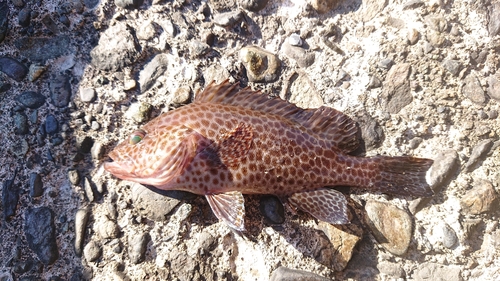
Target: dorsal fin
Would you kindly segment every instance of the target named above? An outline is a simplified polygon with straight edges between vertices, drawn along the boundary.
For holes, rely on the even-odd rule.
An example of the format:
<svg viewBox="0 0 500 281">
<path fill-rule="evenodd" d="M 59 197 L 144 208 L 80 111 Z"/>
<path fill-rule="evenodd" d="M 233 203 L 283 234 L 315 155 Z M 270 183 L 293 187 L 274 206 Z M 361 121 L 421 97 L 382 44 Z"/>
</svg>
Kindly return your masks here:
<svg viewBox="0 0 500 281">
<path fill-rule="evenodd" d="M 359 145 L 359 140 L 357 137 L 358 128 L 355 121 L 343 113 L 332 108 L 323 106 L 317 109 L 303 109 L 278 97 L 273 97 L 263 94 L 259 91 L 255 91 L 248 87 L 240 89 L 239 83 L 231 84 L 228 79 L 220 84 L 215 84 L 214 80 L 201 92 L 195 98 L 194 103 L 204 103 L 204 102 L 225 104 L 239 106 L 271 114 L 278 115 L 300 124 L 318 135 L 319 137 L 328 141 L 334 146 L 347 153 L 356 150 Z"/>
</svg>

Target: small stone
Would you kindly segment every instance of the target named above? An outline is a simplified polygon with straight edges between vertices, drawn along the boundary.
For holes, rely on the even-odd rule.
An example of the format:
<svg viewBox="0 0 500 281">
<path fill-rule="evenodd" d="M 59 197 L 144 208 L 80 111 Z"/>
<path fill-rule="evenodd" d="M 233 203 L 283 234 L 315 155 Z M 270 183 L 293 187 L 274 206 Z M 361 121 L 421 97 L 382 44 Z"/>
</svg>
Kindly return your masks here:
<svg viewBox="0 0 500 281">
<path fill-rule="evenodd" d="M 390 252 L 396 255 L 401 255 L 405 254 L 409 246 L 411 240 L 413 228 L 413 222 L 407 212 L 390 204 L 371 200 L 367 202 L 365 207 L 367 215 L 367 223 L 377 241 Z"/>
<path fill-rule="evenodd" d="M 490 37 L 494 37 L 500 33 L 500 2 L 494 2 L 490 4 L 489 13 L 488 30 Z"/>
<path fill-rule="evenodd" d="M 398 278 L 404 279 L 405 275 L 405 274 L 404 270 L 400 264 L 393 263 L 384 261 L 381 262 L 377 264 L 377 268 L 380 272 L 381 273 L 389 276 L 393 278 Z"/>
<path fill-rule="evenodd" d="M 29 131 L 28 118 L 24 112 L 15 112 L 13 116 L 14 133 L 18 135 L 24 135 L 28 133 Z"/>
<path fill-rule="evenodd" d="M 409 0 L 403 4 L 403 10 L 411 9 L 415 9 L 424 5 L 426 3 L 422 0 Z"/>
<path fill-rule="evenodd" d="M 464 82 L 465 84 L 462 89 L 462 94 L 473 102 L 479 105 L 484 105 L 486 102 L 486 96 L 478 78 L 477 77 L 474 73 L 470 73 L 465 79 Z"/>
<path fill-rule="evenodd" d="M 133 120 L 138 123 L 143 123 L 149 120 L 150 113 L 152 109 L 152 107 L 150 104 L 141 102 L 136 102 L 131 105 L 125 114 L 126 117 Z"/>
<path fill-rule="evenodd" d="M 350 260 L 353 254 L 355 248 L 357 244 L 361 239 L 363 235 L 363 231 L 360 227 L 353 225 L 348 226 L 334 225 L 321 221 L 318 225 L 319 229 L 320 229 L 325 233 L 332 245 L 335 250 L 333 263 L 335 271 L 340 271 L 344 270 Z"/>
<path fill-rule="evenodd" d="M 75 251 L 76 255 L 80 257 L 82 255 L 83 249 L 83 243 L 84 243 L 87 224 L 90 214 L 90 209 L 88 208 L 84 208 L 78 210 L 75 215 L 75 239 L 74 243 Z"/>
<path fill-rule="evenodd" d="M 342 0 L 309 0 L 310 2 L 310 4 L 313 8 L 315 10 L 319 13 L 322 14 L 327 13 L 337 8 L 341 1 Z"/>
<path fill-rule="evenodd" d="M 441 242 L 443 246 L 449 249 L 453 248 L 457 243 L 459 241 L 455 232 L 449 225 L 445 223 L 441 223 L 433 230 L 433 234 L 438 234 L 441 239 Z"/>
<path fill-rule="evenodd" d="M 59 124 L 55 116 L 51 114 L 47 115 L 44 125 L 45 125 L 45 130 L 47 134 L 52 135 L 53 135 L 59 132 Z"/>
<path fill-rule="evenodd" d="M 53 80 L 49 82 L 49 88 L 50 88 L 52 104 L 60 108 L 68 106 L 71 96 L 71 90 L 70 77 L 64 74 L 58 74 Z"/>
<path fill-rule="evenodd" d="M 59 33 L 59 29 L 57 26 L 57 25 L 51 17 L 50 14 L 46 14 L 42 19 L 42 22 L 46 28 L 52 32 L 53 34 L 57 34 Z"/>
<path fill-rule="evenodd" d="M 167 71 L 168 67 L 168 56 L 165 54 L 158 54 L 148 63 L 146 65 L 140 72 L 139 77 L 139 82 L 141 93 L 144 93 L 152 87 L 155 83 L 157 79 Z"/>
<path fill-rule="evenodd" d="M 138 234 L 133 236 L 129 238 L 129 252 L 128 250 L 130 261 L 134 264 L 138 264 L 143 262 L 145 258 L 146 248 L 147 250 L 147 245 L 151 239 L 148 233 L 141 233 L 143 234 Z"/>
<path fill-rule="evenodd" d="M 175 92 L 172 101 L 173 104 L 184 104 L 188 103 L 191 96 L 191 91 L 189 87 L 179 87 Z"/>
<path fill-rule="evenodd" d="M 416 149 L 420 144 L 421 142 L 422 144 L 423 139 L 419 137 L 414 137 L 416 138 L 411 139 L 409 143 L 409 147 L 412 149 Z"/>
<path fill-rule="evenodd" d="M 28 73 L 29 69 L 23 64 L 16 60 L 12 58 L 6 57 L 0 57 L 0 71 L 4 73 L 11 78 L 19 82 L 23 80 L 26 76 Z"/>
<path fill-rule="evenodd" d="M 324 281 L 328 281 L 331 279 L 320 276 L 311 272 L 291 269 L 281 266 L 272 272 L 270 277 L 270 281 Z"/>
<path fill-rule="evenodd" d="M 288 40 L 282 44 L 282 46 L 281 51 L 288 57 L 296 61 L 299 66 L 305 68 L 313 64 L 315 60 L 315 54 L 311 52 L 309 52 L 303 48 L 291 45 Z"/>
<path fill-rule="evenodd" d="M 431 29 L 440 33 L 445 32 L 448 26 L 447 22 L 443 17 L 439 16 L 429 16 L 425 18 L 425 21 L 427 24 Z"/>
<path fill-rule="evenodd" d="M 410 64 L 405 63 L 394 65 L 389 71 L 385 80 L 383 87 L 383 103 L 385 106 L 387 111 L 394 114 L 399 112 L 403 108 L 412 102 L 413 98 L 411 94 L 409 81 L 408 77 L 410 72 Z"/>
<path fill-rule="evenodd" d="M 18 17 L 18 24 L 22 27 L 28 27 L 30 24 L 31 14 L 31 10 L 29 7 L 25 7 L 19 12 Z"/>
<path fill-rule="evenodd" d="M 120 229 L 117 223 L 113 221 L 108 219 L 107 217 L 103 217 L 96 222 L 94 226 L 94 229 L 99 235 L 102 239 L 113 239 L 118 237 L 120 233 Z"/>
<path fill-rule="evenodd" d="M 18 157 L 24 157 L 27 153 L 29 149 L 29 145 L 27 141 L 24 139 L 19 139 L 11 148 L 11 152 L 14 154 Z"/>
<path fill-rule="evenodd" d="M 446 41 L 445 37 L 441 33 L 434 31 L 429 31 L 427 38 L 428 41 L 433 47 L 438 48 L 443 46 Z"/>
<path fill-rule="evenodd" d="M 280 62 L 277 56 L 265 50 L 255 46 L 251 46 L 249 47 L 245 47 L 240 50 L 239 55 L 240 59 L 244 65 L 247 71 L 248 78 L 250 82 L 273 82 L 278 78 L 278 74 L 280 66 Z"/>
<path fill-rule="evenodd" d="M 8 220 L 15 215 L 15 211 L 19 200 L 19 190 L 17 186 L 14 186 L 14 182 L 17 172 L 15 172 L 12 178 L 8 179 L 3 182 L 2 191 L 2 204 L 3 214 L 4 220 Z"/>
<path fill-rule="evenodd" d="M 116 6 L 127 9 L 137 9 L 142 5 L 144 0 L 116 0 L 114 1 Z"/>
<path fill-rule="evenodd" d="M 271 224 L 281 224 L 285 221 L 284 212 L 284 208 L 280 201 L 277 197 L 273 196 L 262 196 L 260 199 L 260 203 L 259 207 L 261 213 L 267 221 Z"/>
<path fill-rule="evenodd" d="M 78 185 L 80 182 L 80 176 L 77 170 L 76 170 L 70 169 L 72 170 L 68 170 L 68 178 L 71 184 L 74 185 Z"/>
<path fill-rule="evenodd" d="M 470 157 L 468 161 L 465 166 L 464 171 L 466 172 L 470 172 L 474 170 L 475 167 L 476 169 L 476 164 L 483 158 L 484 158 L 489 151 L 493 145 L 493 141 L 488 139 L 487 139 L 478 143 L 473 149 Z"/>
<path fill-rule="evenodd" d="M 302 39 L 301 39 L 299 34 L 296 33 L 292 33 L 288 38 L 288 43 L 292 46 L 298 46 L 298 47 L 302 46 Z"/>
<path fill-rule="evenodd" d="M 33 82 L 39 78 L 47 69 L 47 66 L 44 66 L 36 64 L 31 64 L 29 68 L 28 75 L 28 77 L 29 81 Z"/>
<path fill-rule="evenodd" d="M 230 27 L 233 26 L 242 20 L 243 14 L 244 13 L 240 10 L 235 10 L 237 11 L 232 11 L 218 14 L 214 15 L 213 20 L 214 23 L 220 26 L 226 27 Z"/>
<path fill-rule="evenodd" d="M 150 40 L 155 37 L 156 33 L 155 27 L 150 19 L 149 21 L 145 21 L 144 24 L 141 25 L 136 34 L 138 39 L 143 40 Z"/>
<path fill-rule="evenodd" d="M 205 43 L 198 40 L 192 40 L 190 44 L 190 52 L 193 56 L 194 57 L 200 57 L 206 55 L 211 49 L 209 45 Z"/>
<path fill-rule="evenodd" d="M 84 248 L 83 253 L 85 258 L 88 262 L 92 262 L 95 261 L 100 258 L 102 254 L 102 250 L 100 245 L 96 242 L 94 241 L 90 241 Z"/>
<path fill-rule="evenodd" d="M 382 60 L 378 63 L 378 67 L 386 70 L 390 69 L 394 62 L 392 59 L 388 58 Z"/>
<path fill-rule="evenodd" d="M 455 265 L 443 265 L 435 263 L 427 262 L 426 263 L 420 264 L 415 271 L 413 276 L 413 280 L 417 281 L 440 280 L 444 280 L 463 281 L 460 267 Z"/>
<path fill-rule="evenodd" d="M 270 0 L 239 0 L 239 5 L 240 3 L 241 7 L 245 9 L 253 12 L 257 12 L 265 8 L 269 1 Z"/>
<path fill-rule="evenodd" d="M 301 108 L 318 108 L 323 104 L 323 100 L 311 81 L 305 74 L 296 74 L 291 76 L 288 82 L 285 86 L 284 90 L 281 95 L 280 95 L 282 99 L 285 99 Z"/>
<path fill-rule="evenodd" d="M 38 208 L 30 208 L 26 211 L 24 232 L 30 248 L 45 265 L 53 264 L 57 259 L 59 255 L 56 241 L 56 237 L 54 221 L 54 216 L 52 210 L 47 207 L 40 207 Z"/>
<path fill-rule="evenodd" d="M 91 182 L 90 181 L 86 176 L 84 179 L 84 188 L 85 194 L 87 198 L 90 202 L 93 202 L 95 199 L 94 189 Z"/>
<path fill-rule="evenodd" d="M 363 115 L 356 120 L 359 124 L 361 128 L 361 132 L 362 138 L 367 149 L 372 149 L 376 148 L 381 145 L 382 141 L 384 138 L 384 132 L 378 121 L 372 117 L 367 114 Z"/>
<path fill-rule="evenodd" d="M 96 92 L 94 88 L 86 88 L 81 90 L 80 91 L 80 98 L 82 102 L 90 103 L 94 101 L 96 98 Z"/>
<path fill-rule="evenodd" d="M 60 22 L 67 27 L 69 27 L 71 24 L 71 22 L 67 15 L 61 15 L 59 18 L 59 22 Z"/>
<path fill-rule="evenodd" d="M 96 160 L 100 160 L 102 157 L 104 153 L 104 148 L 101 142 L 95 142 L 91 149 L 91 155 L 92 159 Z"/>
<path fill-rule="evenodd" d="M 488 95 L 493 99 L 500 101 L 500 78 L 499 80 L 498 76 L 492 75 L 488 77 Z"/>
<path fill-rule="evenodd" d="M 412 28 L 413 29 L 410 29 L 407 36 L 408 42 L 412 45 L 416 44 L 420 38 L 420 34 L 416 29 Z"/>
<path fill-rule="evenodd" d="M 459 166 L 459 158 L 457 152 L 453 150 L 448 150 L 450 151 L 439 152 L 434 160 L 434 162 L 430 169 L 429 176 L 429 182 L 434 193 L 438 193 L 441 189 L 454 174 L 458 170 Z"/>
<path fill-rule="evenodd" d="M 43 183 L 40 174 L 36 173 L 32 173 L 31 172 L 29 181 L 30 191 L 30 196 L 33 197 L 38 197 L 42 195 L 43 193 Z"/>
<path fill-rule="evenodd" d="M 462 67 L 461 63 L 459 61 L 450 59 L 445 59 L 442 64 L 442 66 L 454 76 L 457 76 L 459 73 Z"/>
<path fill-rule="evenodd" d="M 131 90 L 136 88 L 137 84 L 135 80 L 131 79 L 126 79 L 124 82 L 124 88 L 122 88 L 126 91 Z"/>
<path fill-rule="evenodd" d="M 379 78 L 375 76 L 371 76 L 370 79 L 368 86 L 368 89 L 372 89 L 379 88 L 382 86 L 382 82 Z"/>
<path fill-rule="evenodd" d="M 477 183 L 475 183 L 473 188 L 466 193 L 461 200 L 461 206 L 463 210 L 466 214 L 475 215 L 492 212 L 498 210 L 498 195 L 489 181 L 482 180 Z"/>
<path fill-rule="evenodd" d="M 179 199 L 174 198 L 160 194 L 149 189 L 140 184 L 136 183 L 131 186 L 132 194 L 131 196 L 134 208 L 140 213 L 146 217 L 152 220 L 157 221 L 164 221 L 173 209 L 180 203 Z M 163 194 L 168 194 L 172 192 L 168 192 Z"/>
</svg>

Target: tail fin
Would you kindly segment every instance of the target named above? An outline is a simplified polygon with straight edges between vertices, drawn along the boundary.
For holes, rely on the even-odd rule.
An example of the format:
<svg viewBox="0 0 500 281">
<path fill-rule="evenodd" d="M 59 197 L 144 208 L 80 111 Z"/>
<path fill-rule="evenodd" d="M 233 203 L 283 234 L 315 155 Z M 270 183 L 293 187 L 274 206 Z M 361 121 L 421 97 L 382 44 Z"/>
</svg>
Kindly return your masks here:
<svg viewBox="0 0 500 281">
<path fill-rule="evenodd" d="M 429 159 L 411 157 L 407 156 L 401 156 L 399 157 L 376 157 L 372 159 L 378 164 L 379 172 L 376 183 L 375 181 L 373 188 L 383 193 L 406 196 L 425 197 L 433 196 L 433 192 L 426 180 L 426 173 L 433 163 L 433 160 Z"/>
</svg>

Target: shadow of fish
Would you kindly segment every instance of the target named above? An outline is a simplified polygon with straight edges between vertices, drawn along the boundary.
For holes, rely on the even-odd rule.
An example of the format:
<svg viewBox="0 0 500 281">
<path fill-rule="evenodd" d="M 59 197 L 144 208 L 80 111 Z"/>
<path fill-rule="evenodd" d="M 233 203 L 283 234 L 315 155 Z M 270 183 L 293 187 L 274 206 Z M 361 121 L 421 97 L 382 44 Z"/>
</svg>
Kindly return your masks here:
<svg viewBox="0 0 500 281">
<path fill-rule="evenodd" d="M 348 154 L 359 147 L 356 123 L 346 115 L 332 108 L 302 109 L 278 98 L 273 98 L 247 88 L 240 89 L 239 84 L 231 84 L 227 81 L 217 85 L 213 82 L 197 95 L 193 103 L 161 115 L 151 121 L 118 145 L 108 154 L 113 161 L 104 163 L 104 168 L 118 178 L 155 186 L 162 190 L 181 190 L 205 196 L 216 216 L 237 230 L 244 230 L 244 199 L 242 194 L 273 194 L 320 220 L 335 224 L 348 223 L 346 199 L 342 193 L 326 186 L 352 186 L 391 194 L 407 196 L 431 196 L 432 192 L 424 177 L 433 160 L 405 156 L 399 157 L 356 157 Z"/>
</svg>

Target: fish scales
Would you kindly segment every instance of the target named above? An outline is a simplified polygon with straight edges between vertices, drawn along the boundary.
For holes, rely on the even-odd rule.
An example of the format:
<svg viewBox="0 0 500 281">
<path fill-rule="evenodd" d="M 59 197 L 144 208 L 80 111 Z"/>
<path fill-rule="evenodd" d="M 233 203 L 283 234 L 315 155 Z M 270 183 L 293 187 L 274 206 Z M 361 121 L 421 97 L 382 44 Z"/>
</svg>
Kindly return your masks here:
<svg viewBox="0 0 500 281">
<path fill-rule="evenodd" d="M 132 134 L 131 138 L 120 143 L 109 155 L 113 162 L 104 163 L 104 168 L 119 178 L 155 186 L 164 190 L 182 190 L 206 196 L 209 203 L 216 216 L 237 230 L 244 230 L 244 202 L 242 194 L 273 194 L 319 219 L 332 223 L 347 223 L 347 203 L 343 194 L 327 186 L 353 186 L 396 195 L 431 196 L 432 192 L 425 180 L 425 174 L 433 160 L 406 156 L 398 157 L 359 157 L 348 155 L 359 146 L 356 123 L 344 114 L 331 108 L 301 109 L 285 101 L 267 96 L 225 81 L 218 85 L 212 83 L 190 104 L 159 116 Z"/>
</svg>

